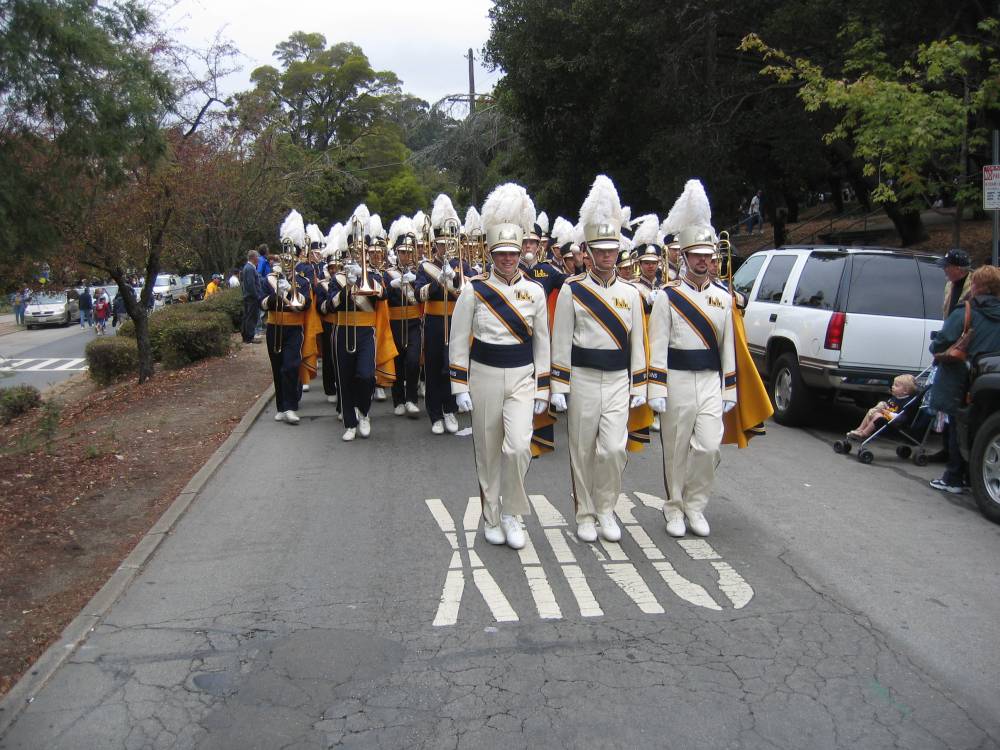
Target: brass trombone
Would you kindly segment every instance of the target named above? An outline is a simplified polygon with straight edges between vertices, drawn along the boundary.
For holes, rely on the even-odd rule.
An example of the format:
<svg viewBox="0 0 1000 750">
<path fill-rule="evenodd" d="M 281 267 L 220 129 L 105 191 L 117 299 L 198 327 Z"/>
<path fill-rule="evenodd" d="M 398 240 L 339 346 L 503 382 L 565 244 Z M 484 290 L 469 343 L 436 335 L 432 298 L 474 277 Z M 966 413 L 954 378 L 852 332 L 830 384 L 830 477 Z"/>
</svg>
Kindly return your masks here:
<svg viewBox="0 0 1000 750">
<path fill-rule="evenodd" d="M 295 265 L 296 261 L 295 247 L 293 243 L 287 240 L 283 240 L 279 267 L 271 272 L 268 277 L 273 276 L 276 300 L 276 311 L 279 315 L 289 311 L 298 312 L 304 305 L 305 299 L 297 290 Z M 279 323 L 275 335 L 275 354 L 281 353 L 283 346 L 283 324 Z M 280 289 L 280 283 L 283 279 L 290 283 L 290 289 L 283 293 Z"/>
<path fill-rule="evenodd" d="M 462 244 L 461 239 L 461 226 L 457 218 L 450 218 L 445 220 L 442 228 L 446 239 L 446 247 L 443 259 L 443 268 L 450 264 L 451 258 L 456 258 L 458 262 L 458 284 L 453 287 L 458 290 L 464 287 L 465 279 Z M 450 341 L 449 334 L 449 316 L 448 312 L 449 292 L 446 284 L 442 283 L 444 307 L 444 345 L 448 345 Z"/>
<path fill-rule="evenodd" d="M 357 311 L 357 304 L 354 299 L 354 295 L 365 296 L 373 295 L 378 292 L 371 283 L 369 274 L 366 241 L 364 232 L 366 228 L 358 217 L 352 215 L 349 228 L 349 249 L 356 263 L 360 260 L 361 275 L 356 284 L 349 284 L 344 291 L 347 296 L 345 300 L 345 311 L 348 317 L 348 329 L 345 342 L 345 350 L 349 353 L 355 353 L 357 349 L 357 332 L 356 327 L 350 323 L 350 314 Z"/>
</svg>

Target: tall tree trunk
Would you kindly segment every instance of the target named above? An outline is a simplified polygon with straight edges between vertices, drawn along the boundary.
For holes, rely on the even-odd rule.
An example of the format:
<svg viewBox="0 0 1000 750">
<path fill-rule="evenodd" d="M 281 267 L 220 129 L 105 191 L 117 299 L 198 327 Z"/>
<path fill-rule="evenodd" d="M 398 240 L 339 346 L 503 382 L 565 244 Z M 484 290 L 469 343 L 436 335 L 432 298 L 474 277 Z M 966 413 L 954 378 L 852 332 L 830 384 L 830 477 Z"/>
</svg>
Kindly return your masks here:
<svg viewBox="0 0 1000 750">
<path fill-rule="evenodd" d="M 139 312 L 139 316 L 134 319 L 138 356 L 138 375 L 140 385 L 154 376 L 154 362 L 151 344 L 149 336 L 149 319 L 147 310 L 143 307 Z"/>
<path fill-rule="evenodd" d="M 887 203 L 883 205 L 886 214 L 893 223 L 900 239 L 900 246 L 906 247 L 927 239 L 928 235 L 919 211 L 911 209 L 907 210 L 900 210 L 895 204 Z"/>
</svg>

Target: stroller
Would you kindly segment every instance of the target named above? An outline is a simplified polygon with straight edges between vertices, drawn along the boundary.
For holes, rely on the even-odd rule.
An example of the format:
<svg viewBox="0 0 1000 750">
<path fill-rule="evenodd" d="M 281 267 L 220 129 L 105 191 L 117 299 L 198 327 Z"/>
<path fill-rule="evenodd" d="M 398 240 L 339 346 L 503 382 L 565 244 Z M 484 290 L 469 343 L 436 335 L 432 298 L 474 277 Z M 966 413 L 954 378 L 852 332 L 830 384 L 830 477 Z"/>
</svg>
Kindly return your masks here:
<svg viewBox="0 0 1000 750">
<path fill-rule="evenodd" d="M 896 455 L 901 459 L 911 459 L 916 466 L 924 466 L 928 463 L 926 443 L 935 422 L 935 413 L 928 408 L 925 403 L 933 378 L 933 365 L 915 376 L 917 390 L 903 405 L 899 412 L 879 426 L 877 430 L 865 439 L 851 438 L 841 439 L 834 442 L 833 449 L 837 454 L 849 454 L 857 442 L 857 458 L 861 463 L 870 464 L 874 461 L 874 454 L 868 447 L 874 440 L 885 439 L 895 444 Z"/>
</svg>

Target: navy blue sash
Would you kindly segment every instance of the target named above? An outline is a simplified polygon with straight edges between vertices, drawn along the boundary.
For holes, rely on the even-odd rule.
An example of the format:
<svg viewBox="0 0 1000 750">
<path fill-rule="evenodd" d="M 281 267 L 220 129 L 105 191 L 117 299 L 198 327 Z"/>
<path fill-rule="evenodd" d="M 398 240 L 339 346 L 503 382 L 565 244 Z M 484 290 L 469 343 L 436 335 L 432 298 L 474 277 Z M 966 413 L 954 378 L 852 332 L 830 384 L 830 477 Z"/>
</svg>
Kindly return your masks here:
<svg viewBox="0 0 1000 750">
<path fill-rule="evenodd" d="M 609 372 L 629 369 L 629 352 L 622 349 L 594 349 L 581 347 L 573 345 L 571 351 L 571 364 L 575 367 L 582 367 Z"/>
<path fill-rule="evenodd" d="M 629 333 L 622 321 L 600 297 L 596 295 L 581 282 L 575 281 L 570 283 L 574 298 L 597 319 L 613 338 L 619 349 L 624 350 L 628 348 L 629 338 Z"/>
<path fill-rule="evenodd" d="M 666 291 L 671 304 L 692 326 L 704 341 L 708 350 L 713 356 L 712 361 L 721 363 L 719 344 L 713 323 L 703 314 L 701 310 L 674 287 L 668 287 Z M 712 367 L 703 369 L 720 369 L 720 364 Z M 669 362 L 668 367 L 674 367 L 673 363 Z"/>
<path fill-rule="evenodd" d="M 473 288 L 477 295 L 489 308 L 495 315 L 522 344 L 531 339 L 532 333 L 523 317 L 518 313 L 502 295 L 481 279 L 472 280 Z"/>
<path fill-rule="evenodd" d="M 472 342 L 470 356 L 472 360 L 488 366 L 500 368 L 522 367 L 533 363 L 533 350 L 531 342 L 506 345 L 490 344 L 474 338 Z"/>
</svg>

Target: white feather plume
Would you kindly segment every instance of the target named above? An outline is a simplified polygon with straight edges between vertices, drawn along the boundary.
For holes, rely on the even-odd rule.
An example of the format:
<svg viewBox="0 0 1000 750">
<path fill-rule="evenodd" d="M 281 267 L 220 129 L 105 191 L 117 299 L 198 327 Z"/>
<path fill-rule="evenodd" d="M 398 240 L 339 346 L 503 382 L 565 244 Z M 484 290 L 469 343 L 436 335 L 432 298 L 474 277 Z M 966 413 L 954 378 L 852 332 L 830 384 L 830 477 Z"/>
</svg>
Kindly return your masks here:
<svg viewBox="0 0 1000 750">
<path fill-rule="evenodd" d="M 637 219 L 638 225 L 633 235 L 633 241 L 635 246 L 651 244 L 660 244 L 658 239 L 659 223 L 658 217 L 654 214 L 648 214 Z"/>
<path fill-rule="evenodd" d="M 319 243 L 325 242 L 325 236 L 317 225 L 313 223 L 306 226 L 306 235 L 310 244 L 314 242 Z"/>
<path fill-rule="evenodd" d="M 631 212 L 631 206 L 624 206 L 622 209 L 622 228 L 627 228 L 630 226 Z"/>
<path fill-rule="evenodd" d="M 304 248 L 306 244 L 305 229 L 302 215 L 297 210 L 292 209 L 287 216 L 281 225 L 279 232 L 279 239 L 282 243 L 289 242 L 300 248 Z"/>
<path fill-rule="evenodd" d="M 580 209 L 580 222 L 584 225 L 608 223 L 617 226 L 622 226 L 624 216 L 618 193 L 612 181 L 605 175 L 598 175 L 595 179 L 589 193 Z"/>
<path fill-rule="evenodd" d="M 366 234 L 373 239 L 378 238 L 385 238 L 386 232 L 384 228 L 379 214 L 372 214 L 369 218 L 366 229 Z"/>
<path fill-rule="evenodd" d="M 412 218 L 412 220 L 418 232 L 422 229 L 426 219 L 426 215 L 422 210 L 418 210 Z"/>
<path fill-rule="evenodd" d="M 481 231 L 482 227 L 482 220 L 480 215 L 475 206 L 470 206 L 467 211 L 462 230 L 466 235 L 471 236 Z"/>
<path fill-rule="evenodd" d="M 676 234 L 685 228 L 694 226 L 712 229 L 710 204 L 702 183 L 696 179 L 691 179 L 686 182 L 683 192 L 675 202 L 661 228 L 664 234 Z"/>
<path fill-rule="evenodd" d="M 431 217 L 432 225 L 435 229 L 439 229 L 443 228 L 445 221 L 449 219 L 457 221 L 458 216 L 450 198 L 444 194 L 439 194 L 435 199 L 432 209 Z"/>
<path fill-rule="evenodd" d="M 560 216 L 555 219 L 552 229 L 552 236 L 557 244 L 561 245 L 574 241 L 574 226 L 566 219 Z"/>
<path fill-rule="evenodd" d="M 325 239 L 328 250 L 335 247 L 335 239 L 339 233 L 344 232 L 344 225 L 340 221 L 331 226 L 331 227 Z"/>
<path fill-rule="evenodd" d="M 331 228 L 331 232 L 328 238 L 328 247 L 338 251 L 346 251 L 348 248 L 348 229 L 344 224 L 337 223 Z"/>
<path fill-rule="evenodd" d="M 413 219 L 406 216 L 400 216 L 390 226 L 388 242 L 390 247 L 395 246 L 397 240 L 400 236 L 408 234 L 415 234 Z"/>
<path fill-rule="evenodd" d="M 620 249 L 624 251 L 630 251 L 633 249 L 634 245 L 633 241 L 623 234 L 620 238 Z"/>
<path fill-rule="evenodd" d="M 534 204 L 523 187 L 514 183 L 505 183 L 495 188 L 489 195 L 484 203 L 482 213 L 482 225 L 485 230 L 499 224 L 508 223 L 517 225 L 525 232 L 531 231 L 536 220 L 536 216 Z"/>
<path fill-rule="evenodd" d="M 542 234 L 546 234 L 549 229 L 549 219 L 545 211 L 542 211 L 538 214 L 536 222 L 541 230 Z"/>
<path fill-rule="evenodd" d="M 581 221 L 574 227 L 573 238 L 573 243 L 582 246 L 585 241 L 585 231 L 583 222 Z"/>
<path fill-rule="evenodd" d="M 368 222 L 370 218 L 371 214 L 366 204 L 363 203 L 358 205 L 352 214 L 352 219 L 357 218 L 363 228 L 367 228 Z"/>
</svg>

